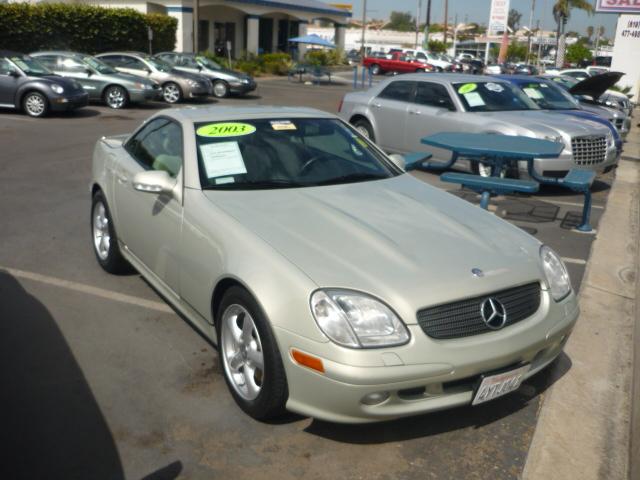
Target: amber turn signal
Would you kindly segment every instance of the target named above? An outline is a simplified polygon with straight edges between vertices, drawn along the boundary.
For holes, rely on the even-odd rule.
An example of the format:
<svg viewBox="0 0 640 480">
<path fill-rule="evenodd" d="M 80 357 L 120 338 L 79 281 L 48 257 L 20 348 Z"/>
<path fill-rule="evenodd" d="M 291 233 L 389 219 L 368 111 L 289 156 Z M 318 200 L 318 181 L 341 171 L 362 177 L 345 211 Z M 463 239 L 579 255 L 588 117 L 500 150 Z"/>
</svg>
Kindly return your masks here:
<svg viewBox="0 0 640 480">
<path fill-rule="evenodd" d="M 291 353 L 292 358 L 299 364 L 324 374 L 324 367 L 321 359 L 302 352 L 292 348 Z"/>
</svg>

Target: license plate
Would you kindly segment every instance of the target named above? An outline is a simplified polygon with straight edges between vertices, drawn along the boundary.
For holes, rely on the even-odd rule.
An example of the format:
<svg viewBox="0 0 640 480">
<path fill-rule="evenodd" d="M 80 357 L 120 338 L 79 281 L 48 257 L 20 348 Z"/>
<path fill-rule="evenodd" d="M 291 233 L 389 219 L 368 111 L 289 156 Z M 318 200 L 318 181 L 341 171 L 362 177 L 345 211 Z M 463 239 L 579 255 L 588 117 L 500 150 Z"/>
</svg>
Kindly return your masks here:
<svg viewBox="0 0 640 480">
<path fill-rule="evenodd" d="M 472 401 L 472 405 L 477 405 L 494 399 L 516 390 L 520 387 L 525 374 L 529 369 L 530 365 L 525 366 L 505 372 L 488 376 L 483 376 L 480 384 Z"/>
</svg>

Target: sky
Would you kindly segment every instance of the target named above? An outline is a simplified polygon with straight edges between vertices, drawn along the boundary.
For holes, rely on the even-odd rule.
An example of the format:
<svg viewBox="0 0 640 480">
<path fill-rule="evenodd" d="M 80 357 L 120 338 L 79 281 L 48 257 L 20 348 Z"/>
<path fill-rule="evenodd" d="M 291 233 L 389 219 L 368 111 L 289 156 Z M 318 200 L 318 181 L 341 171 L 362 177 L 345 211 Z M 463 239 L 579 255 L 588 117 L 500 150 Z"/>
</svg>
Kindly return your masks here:
<svg viewBox="0 0 640 480">
<path fill-rule="evenodd" d="M 449 0 L 448 15 L 452 23 L 457 12 L 459 22 L 464 22 L 465 18 L 470 22 L 488 24 L 491 0 Z M 595 14 L 590 16 L 585 12 L 574 10 L 567 24 L 566 31 L 575 31 L 584 35 L 587 27 L 591 25 L 596 27 L 601 25 L 605 27 L 605 37 L 614 37 L 617 19 L 617 14 Z M 388 18 L 391 11 L 410 11 L 415 17 L 418 0 L 367 0 L 367 18 L 375 18 L 379 19 Z M 553 0 L 535 0 L 536 6 L 534 14 L 533 27 L 539 19 L 541 28 L 548 30 L 555 30 L 552 12 Z M 518 10 L 522 15 L 520 25 L 528 26 L 532 0 L 511 0 L 510 8 Z M 444 6 L 445 0 L 432 0 L 431 17 L 432 23 L 442 23 L 444 19 Z M 353 18 L 362 18 L 362 10 L 363 0 L 333 0 L 334 2 L 349 3 L 353 4 Z M 421 21 L 425 21 L 427 0 L 422 0 Z M 330 4 L 332 0 L 324 0 Z"/>
</svg>

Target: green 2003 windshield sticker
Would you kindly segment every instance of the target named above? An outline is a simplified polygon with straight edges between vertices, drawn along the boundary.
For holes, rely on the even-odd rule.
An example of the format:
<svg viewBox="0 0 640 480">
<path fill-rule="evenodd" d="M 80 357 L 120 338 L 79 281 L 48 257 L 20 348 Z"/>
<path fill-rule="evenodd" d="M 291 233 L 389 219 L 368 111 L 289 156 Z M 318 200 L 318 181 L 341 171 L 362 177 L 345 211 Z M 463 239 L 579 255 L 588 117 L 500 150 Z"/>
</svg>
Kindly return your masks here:
<svg viewBox="0 0 640 480">
<path fill-rule="evenodd" d="M 468 83 L 463 85 L 458 88 L 458 93 L 462 94 L 466 94 L 476 90 L 477 86 L 477 84 L 473 83 Z"/>
<path fill-rule="evenodd" d="M 254 133 L 256 130 L 255 126 L 245 123 L 227 122 L 225 123 L 214 123 L 203 126 L 197 129 L 196 134 L 203 137 L 216 137 L 220 138 L 225 137 L 231 137 L 242 136 Z"/>
</svg>

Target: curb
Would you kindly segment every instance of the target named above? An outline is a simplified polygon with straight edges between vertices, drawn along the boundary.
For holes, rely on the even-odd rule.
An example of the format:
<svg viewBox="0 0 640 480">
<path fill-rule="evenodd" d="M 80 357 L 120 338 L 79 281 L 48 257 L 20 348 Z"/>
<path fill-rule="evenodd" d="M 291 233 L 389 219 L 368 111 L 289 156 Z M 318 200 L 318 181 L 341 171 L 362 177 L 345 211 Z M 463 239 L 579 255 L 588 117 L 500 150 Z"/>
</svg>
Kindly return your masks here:
<svg viewBox="0 0 640 480">
<path fill-rule="evenodd" d="M 640 226 L 640 162 L 621 160 L 592 249 L 579 296 L 581 315 L 565 348 L 572 365 L 568 372 L 547 391 L 543 400 L 538 421 L 522 476 L 523 480 L 610 479 L 628 479 L 630 467 L 632 389 L 639 386 L 632 383 L 634 355 L 633 339 L 637 307 L 638 237 Z"/>
</svg>

